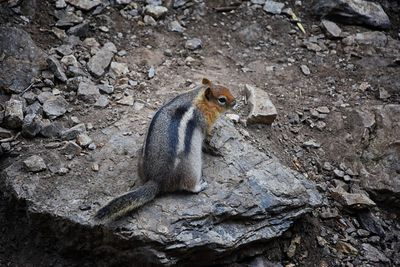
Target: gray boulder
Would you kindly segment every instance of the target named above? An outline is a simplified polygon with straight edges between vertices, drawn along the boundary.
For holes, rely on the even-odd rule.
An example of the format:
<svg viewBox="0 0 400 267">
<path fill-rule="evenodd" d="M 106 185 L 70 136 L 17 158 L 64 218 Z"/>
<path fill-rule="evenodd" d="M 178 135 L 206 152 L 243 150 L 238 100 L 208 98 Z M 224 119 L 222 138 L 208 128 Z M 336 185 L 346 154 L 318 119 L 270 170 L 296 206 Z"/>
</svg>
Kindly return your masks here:
<svg viewBox="0 0 400 267">
<path fill-rule="evenodd" d="M 38 134 L 39 134 L 43 127 L 40 116 L 32 113 L 26 115 L 23 121 L 22 130 L 22 135 L 26 137 L 30 137 L 30 138 L 34 137 Z"/>
<path fill-rule="evenodd" d="M 369 45 L 377 47 L 385 47 L 388 43 L 389 40 L 385 33 L 377 31 L 372 31 L 368 32 L 358 33 L 351 35 L 350 35 L 342 40 L 343 43 L 347 45 Z"/>
<path fill-rule="evenodd" d="M 14 27 L 0 26 L 0 58 L 2 58 L 0 61 L 0 90 L 10 91 L 16 93 L 20 93 L 31 84 L 31 79 L 39 75 L 41 70 L 46 68 L 47 66 L 45 58 L 45 53 L 38 47 L 36 45 L 28 33 L 21 29 Z"/>
<path fill-rule="evenodd" d="M 49 66 L 49 67 L 54 74 L 56 78 L 65 83 L 67 80 L 66 74 L 65 73 L 60 63 L 54 56 L 51 56 L 47 58 L 47 62 Z"/>
<path fill-rule="evenodd" d="M 391 24 L 389 18 L 382 8 L 380 4 L 368 1 L 360 0 L 320 0 L 316 2 L 313 8 L 316 15 L 324 17 L 328 17 L 333 18 L 340 21 L 344 23 L 353 24 L 364 25 L 377 28 L 386 29 L 390 28 Z"/>
<path fill-rule="evenodd" d="M 62 115 L 67 111 L 68 106 L 68 102 L 61 96 L 52 96 L 43 103 L 43 110 L 47 116 L 51 119 L 53 119 Z"/>
<path fill-rule="evenodd" d="M 375 116 L 375 124 L 373 129 L 373 133 L 370 137 L 367 148 L 362 153 L 361 160 L 364 164 L 361 170 L 362 184 L 373 196 L 378 201 L 388 202 L 392 206 L 400 206 L 400 135 L 400 105 L 392 104 L 383 106 L 378 106 L 373 108 L 373 112 Z"/>
<path fill-rule="evenodd" d="M 129 117 L 121 120 L 119 124 L 130 128 L 122 130 L 112 126 L 102 130 L 109 140 L 102 148 L 95 151 L 90 161 L 79 155 L 71 159 L 71 166 L 80 166 L 72 169 L 62 177 L 55 174 L 49 179 L 39 179 L 23 170 L 20 162 L 16 162 L 3 171 L 2 177 L 11 195 L 27 204 L 27 210 L 39 216 L 34 216 L 43 227 L 49 229 L 45 234 L 60 240 L 60 244 L 69 249 L 79 248 L 81 253 L 93 255 L 101 251 L 102 257 L 96 257 L 101 264 L 110 265 L 116 259 L 127 262 L 134 258 L 136 263 L 164 265 L 191 265 L 194 261 L 198 265 L 229 263 L 244 257 L 267 250 L 266 244 L 281 236 L 300 216 L 312 210 L 321 200 L 313 184 L 297 173 L 282 165 L 277 158 L 265 154 L 247 142 L 230 122 L 223 121 L 219 122 L 209 143 L 224 156 L 216 158 L 205 154 L 203 170 L 204 176 L 209 185 L 207 189 L 199 194 L 179 193 L 170 194 L 158 197 L 129 216 L 107 225 L 98 225 L 92 218 L 97 209 L 113 198 L 129 190 L 132 183 L 132 170 L 136 169 L 137 161 L 136 154 L 143 141 L 136 127 L 130 127 Z M 97 163 L 96 172 L 92 171 L 93 160 Z M 121 134 L 126 130 L 132 131 L 131 135 Z M 52 197 L 48 198 L 48 192 L 52 192 Z M 48 159 L 50 165 L 54 157 Z M 24 179 L 15 179 L 23 175 Z"/>
<path fill-rule="evenodd" d="M 113 43 L 111 42 L 107 42 L 89 61 L 87 65 L 89 72 L 97 78 L 102 76 L 103 75 L 110 64 L 112 59 L 114 55 L 117 51 L 117 49 Z"/>
<path fill-rule="evenodd" d="M 21 100 L 11 98 L 13 99 L 11 99 L 5 103 L 5 111 L 4 116 L 5 126 L 12 129 L 16 129 L 21 127 L 24 116 L 23 115 L 23 103 Z"/>
<path fill-rule="evenodd" d="M 79 9 L 86 11 L 90 10 L 99 5 L 102 3 L 100 0 L 64 0 L 69 4 L 70 4 Z"/>
<path fill-rule="evenodd" d="M 92 82 L 88 81 L 84 81 L 80 82 L 77 93 L 79 99 L 80 99 L 87 102 L 88 103 L 95 103 L 100 96 L 100 93 L 98 87 L 95 86 Z"/>
</svg>

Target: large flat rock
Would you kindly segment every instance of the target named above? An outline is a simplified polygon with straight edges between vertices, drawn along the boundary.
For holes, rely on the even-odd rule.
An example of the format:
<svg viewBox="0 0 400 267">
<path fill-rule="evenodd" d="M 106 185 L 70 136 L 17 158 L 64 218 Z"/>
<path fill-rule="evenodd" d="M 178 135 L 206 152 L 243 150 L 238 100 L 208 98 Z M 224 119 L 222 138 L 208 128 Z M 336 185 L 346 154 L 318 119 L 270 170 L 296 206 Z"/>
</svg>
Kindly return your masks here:
<svg viewBox="0 0 400 267">
<path fill-rule="evenodd" d="M 136 259 L 134 261 L 169 265 L 184 264 L 198 265 L 233 261 L 238 258 L 263 252 L 266 248 L 265 244 L 282 235 L 298 217 L 307 212 L 320 203 L 320 196 L 313 185 L 301 175 L 284 166 L 273 156 L 266 155 L 246 141 L 230 122 L 222 120 L 216 125 L 214 134 L 210 142 L 222 155 L 217 157 L 205 155 L 204 159 L 203 174 L 209 185 L 207 189 L 199 194 L 179 193 L 161 196 L 121 220 L 105 225 L 98 225 L 91 218 L 99 207 L 116 196 L 127 191 L 136 182 L 137 153 L 142 145 L 144 128 L 131 122 L 127 116 L 119 121 L 116 127 L 105 128 L 93 139 L 106 145 L 89 155 L 76 157 L 71 161 L 66 161 L 59 150 L 36 149 L 36 153 L 45 160 L 48 170 L 38 173 L 29 173 L 21 162 L 17 162 L 4 170 L 2 176 L 9 192 L 16 198 L 23 201 L 33 217 L 46 218 L 41 221 L 48 234 L 53 231 L 54 237 L 64 241 L 63 246 L 88 253 L 97 253 L 97 259 L 105 265 L 115 259 Z M 66 175 L 58 175 L 58 170 L 67 165 L 71 169 Z M 91 167 L 94 162 L 100 166 L 99 172 L 92 171 Z"/>
</svg>

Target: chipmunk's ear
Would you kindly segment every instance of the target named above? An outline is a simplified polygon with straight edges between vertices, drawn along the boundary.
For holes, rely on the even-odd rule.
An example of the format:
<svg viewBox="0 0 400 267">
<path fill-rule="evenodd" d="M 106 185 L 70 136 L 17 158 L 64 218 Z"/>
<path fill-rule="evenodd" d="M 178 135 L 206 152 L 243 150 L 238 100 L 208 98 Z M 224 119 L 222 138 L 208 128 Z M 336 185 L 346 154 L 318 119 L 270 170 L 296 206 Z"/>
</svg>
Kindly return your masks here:
<svg viewBox="0 0 400 267">
<path fill-rule="evenodd" d="M 209 87 L 205 90 L 204 95 L 206 99 L 207 100 L 209 101 L 210 100 L 212 96 L 212 92 L 210 87 Z"/>
<path fill-rule="evenodd" d="M 203 78 L 202 81 L 203 86 L 204 85 L 211 86 L 211 81 L 206 78 Z"/>
</svg>

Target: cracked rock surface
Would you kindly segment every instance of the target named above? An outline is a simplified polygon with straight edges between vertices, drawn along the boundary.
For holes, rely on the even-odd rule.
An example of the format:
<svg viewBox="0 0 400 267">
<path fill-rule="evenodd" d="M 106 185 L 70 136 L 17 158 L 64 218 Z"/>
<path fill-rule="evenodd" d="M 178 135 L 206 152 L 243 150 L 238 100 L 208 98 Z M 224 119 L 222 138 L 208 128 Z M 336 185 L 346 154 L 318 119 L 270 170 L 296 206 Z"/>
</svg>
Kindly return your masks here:
<svg viewBox="0 0 400 267">
<path fill-rule="evenodd" d="M 199 194 L 179 193 L 162 196 L 141 208 L 128 217 L 107 225 L 96 225 L 91 218 L 98 208 L 114 197 L 127 191 L 135 180 L 131 173 L 136 163 L 136 158 L 131 157 L 138 151 L 141 140 L 133 128 L 131 136 L 124 136 L 112 129 L 106 129 L 109 140 L 104 147 L 93 155 L 94 161 L 100 166 L 100 170 L 88 176 L 81 176 L 81 169 L 88 168 L 89 162 L 85 162 L 61 177 L 57 172 L 49 171 L 47 180 L 26 173 L 18 161 L 4 171 L 4 176 L 9 192 L 28 203 L 28 209 L 35 213 L 46 214 L 64 219 L 66 228 L 73 228 L 77 223 L 88 230 L 80 236 L 98 235 L 99 228 L 109 233 L 111 239 L 93 243 L 89 241 L 84 245 L 93 248 L 110 245 L 110 240 L 115 243 L 122 239 L 132 255 L 151 257 L 151 262 L 161 264 L 188 264 L 193 261 L 199 264 L 217 260 L 224 256 L 240 250 L 245 255 L 252 242 L 265 242 L 281 235 L 291 226 L 295 219 L 321 203 L 321 198 L 314 185 L 299 174 L 282 165 L 277 158 L 259 151 L 252 146 L 244 142 L 243 138 L 230 122 L 220 121 L 209 143 L 221 153 L 221 157 L 206 156 L 203 174 L 209 185 L 207 189 Z M 57 156 L 41 155 L 51 165 L 57 165 L 57 158 L 62 157 L 62 153 L 54 151 Z M 200 254 L 189 252 L 203 250 L 212 255 L 205 260 Z M 149 247 L 150 242 L 159 244 Z M 109 173 L 112 166 L 114 175 Z"/>
</svg>

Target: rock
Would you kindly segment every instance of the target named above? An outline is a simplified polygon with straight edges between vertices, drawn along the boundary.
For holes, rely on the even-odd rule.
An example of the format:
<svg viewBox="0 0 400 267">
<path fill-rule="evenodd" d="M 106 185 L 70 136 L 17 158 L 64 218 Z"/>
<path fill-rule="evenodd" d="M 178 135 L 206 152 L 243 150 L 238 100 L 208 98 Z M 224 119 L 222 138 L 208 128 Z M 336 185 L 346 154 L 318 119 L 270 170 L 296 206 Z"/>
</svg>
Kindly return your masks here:
<svg viewBox="0 0 400 267">
<path fill-rule="evenodd" d="M 376 126 L 375 114 L 369 110 L 362 109 L 358 109 L 356 110 L 355 111 L 356 115 L 355 119 L 359 120 L 361 122 L 361 126 L 364 128 L 371 129 Z"/>
<path fill-rule="evenodd" d="M 121 57 L 124 57 L 129 53 L 125 50 L 121 50 L 117 52 L 117 55 Z"/>
<path fill-rule="evenodd" d="M 47 167 L 44 161 L 40 156 L 34 155 L 24 160 L 23 162 L 25 166 L 29 171 L 34 172 L 38 172 L 43 171 L 47 169 Z"/>
<path fill-rule="evenodd" d="M 148 71 L 148 78 L 151 79 L 155 76 L 156 72 L 154 67 L 152 66 L 151 66 Z"/>
<path fill-rule="evenodd" d="M 30 114 L 39 115 L 37 114 L 42 115 L 43 109 L 39 102 L 37 101 L 34 102 L 34 103 L 26 107 L 25 112 L 27 115 Z"/>
<path fill-rule="evenodd" d="M 66 156 L 67 158 L 71 159 L 76 156 L 81 154 L 80 153 L 82 152 L 82 148 L 76 143 L 72 141 L 68 141 L 60 150 L 62 154 Z"/>
<path fill-rule="evenodd" d="M 110 68 L 113 73 L 117 76 L 121 76 L 127 74 L 129 71 L 128 67 L 126 63 L 112 62 L 111 63 Z"/>
<path fill-rule="evenodd" d="M 82 147 L 86 147 L 87 146 L 91 143 L 92 143 L 92 139 L 85 133 L 82 133 L 78 135 L 76 139 L 76 143 Z"/>
<path fill-rule="evenodd" d="M 72 66 L 79 67 L 79 64 L 75 56 L 73 55 L 66 55 L 68 56 L 64 56 L 61 60 L 61 63 L 66 66 Z"/>
<path fill-rule="evenodd" d="M 71 27 L 80 23 L 82 23 L 83 19 L 83 17 L 79 16 L 72 11 L 73 10 L 69 10 L 67 11 L 62 13 L 62 15 L 58 18 L 60 19 L 56 22 L 56 26 L 62 28 L 66 28 Z"/>
<path fill-rule="evenodd" d="M 84 81 L 80 82 L 77 93 L 78 99 L 82 100 L 88 103 L 92 104 L 96 102 L 100 95 L 99 89 L 94 84 L 89 81 Z"/>
<path fill-rule="evenodd" d="M 347 175 L 345 175 L 344 174 L 343 179 L 345 182 L 350 182 L 351 180 L 351 176 Z"/>
<path fill-rule="evenodd" d="M 302 73 L 303 71 L 303 74 L 307 76 L 311 74 L 310 70 L 306 65 L 302 65 L 300 66 Z"/>
<path fill-rule="evenodd" d="M 49 66 L 49 67 L 54 74 L 56 78 L 65 83 L 67 80 L 66 74 L 65 74 L 63 69 L 60 63 L 55 57 L 51 56 L 47 58 L 47 62 Z"/>
<path fill-rule="evenodd" d="M 58 54 L 62 56 L 67 56 L 73 54 L 73 46 L 70 44 L 64 44 L 59 46 L 55 49 Z M 56 60 L 58 63 L 58 61 L 54 56 L 50 56 L 47 60 L 50 58 L 53 60 Z"/>
<path fill-rule="evenodd" d="M 375 234 L 381 237 L 385 237 L 385 231 L 382 226 L 382 219 L 375 216 L 369 211 L 363 211 L 365 212 L 360 212 L 356 215 L 358 215 L 358 221 L 362 227 L 370 232 Z"/>
<path fill-rule="evenodd" d="M 300 123 L 300 119 L 299 114 L 295 113 L 291 113 L 289 114 L 288 115 L 288 120 L 290 124 L 298 124 Z"/>
<path fill-rule="evenodd" d="M 316 126 L 318 130 L 322 131 L 326 126 L 326 123 L 322 121 L 317 121 L 315 125 Z"/>
<path fill-rule="evenodd" d="M 73 35 L 78 37 L 83 38 L 87 37 L 89 29 L 89 22 L 87 21 L 83 21 L 83 22 L 72 27 L 67 30 L 67 34 L 69 35 Z"/>
<path fill-rule="evenodd" d="M 153 5 L 158 6 L 162 5 L 162 2 L 164 1 L 160 0 L 146 0 L 146 3 L 149 5 Z"/>
<path fill-rule="evenodd" d="M 28 91 L 26 92 L 21 96 L 26 100 L 27 104 L 31 104 L 34 103 L 37 98 L 37 94 L 31 91 Z"/>
<path fill-rule="evenodd" d="M 358 229 L 357 231 L 357 235 L 361 237 L 368 237 L 370 234 L 370 232 L 366 230 L 362 229 Z"/>
<path fill-rule="evenodd" d="M 43 103 L 43 110 L 46 115 L 51 119 L 53 119 L 62 115 L 67 111 L 68 106 L 68 102 L 61 96 L 52 96 Z"/>
<path fill-rule="evenodd" d="M 95 107 L 98 107 L 103 108 L 107 106 L 108 106 L 109 102 L 108 97 L 104 95 L 100 95 L 97 100 L 94 104 Z"/>
<path fill-rule="evenodd" d="M 88 67 L 89 72 L 93 75 L 98 78 L 102 76 L 105 73 L 106 69 L 110 64 L 114 55 L 117 51 L 117 50 L 114 44 L 110 42 L 107 42 L 89 61 L 87 65 Z"/>
<path fill-rule="evenodd" d="M 101 26 L 100 25 L 99 30 L 106 33 L 109 32 L 109 28 L 105 26 Z"/>
<path fill-rule="evenodd" d="M 363 45 L 372 45 L 378 47 L 382 47 L 386 46 L 388 42 L 388 38 L 385 34 L 385 33 L 377 31 L 370 31 L 372 32 L 357 33 L 353 35 L 351 35 L 343 39 L 342 42 L 347 45 L 352 45 L 356 44 Z"/>
<path fill-rule="evenodd" d="M 84 123 L 80 123 L 82 124 L 78 124 L 68 129 L 63 131 L 61 135 L 62 139 L 65 140 L 72 140 L 77 138 L 79 134 L 85 133 L 86 131 L 86 127 Z"/>
<path fill-rule="evenodd" d="M 47 91 L 43 91 L 45 92 L 41 92 L 37 97 L 38 101 L 42 104 L 44 104 L 46 101 L 54 96 L 51 92 Z"/>
<path fill-rule="evenodd" d="M 319 113 L 324 114 L 329 114 L 330 112 L 329 108 L 325 106 L 319 106 L 321 107 L 317 107 L 316 109 Z"/>
<path fill-rule="evenodd" d="M 268 93 L 264 91 L 250 85 L 246 84 L 245 87 L 245 92 L 246 98 L 250 107 L 250 111 L 246 121 L 250 124 L 272 124 L 277 116 L 277 112 L 275 107 L 270 99 Z"/>
<path fill-rule="evenodd" d="M 55 5 L 57 9 L 62 9 L 66 7 L 67 7 L 67 5 L 65 1 L 66 0 L 56 0 L 56 1 Z"/>
<path fill-rule="evenodd" d="M 324 162 L 323 167 L 324 170 L 331 171 L 333 170 L 333 166 L 328 162 Z"/>
<path fill-rule="evenodd" d="M 47 120 L 43 122 L 41 132 L 40 130 L 40 135 L 47 138 L 57 138 L 61 137 L 62 132 L 65 130 L 63 124 L 57 121 L 53 122 L 51 122 Z"/>
<path fill-rule="evenodd" d="M 391 97 L 390 93 L 388 91 L 383 88 L 379 88 L 379 99 L 384 100 L 385 100 Z"/>
<path fill-rule="evenodd" d="M 320 236 L 317 236 L 317 241 L 319 246 L 324 247 L 329 243 L 325 240 L 325 239 Z"/>
<path fill-rule="evenodd" d="M 333 171 L 335 175 L 336 176 L 340 178 L 343 178 L 345 174 L 344 171 L 337 169 L 336 169 Z"/>
<path fill-rule="evenodd" d="M 368 1 L 360 0 L 334 0 L 328 1 L 324 0 L 320 0 L 315 3 L 313 8 L 314 12 L 318 15 L 324 17 L 331 17 L 339 20 L 344 23 L 364 25 L 379 28 L 386 29 L 390 28 L 391 24 L 389 18 L 382 8 L 380 4 Z"/>
<path fill-rule="evenodd" d="M 335 23 L 331 21 L 323 19 L 321 22 L 321 25 L 323 29 L 326 33 L 328 37 L 333 38 L 340 38 L 341 36 L 342 31 L 339 26 Z"/>
<path fill-rule="evenodd" d="M 338 241 L 336 245 L 336 249 L 342 253 L 344 254 L 351 255 L 356 255 L 358 254 L 358 250 L 353 246 L 350 243 L 342 241 Z"/>
<path fill-rule="evenodd" d="M 107 84 L 101 84 L 96 86 L 98 87 L 98 88 L 100 92 L 102 92 L 108 94 L 112 94 L 114 91 L 114 86 Z"/>
<path fill-rule="evenodd" d="M 281 14 L 283 8 L 285 4 L 283 3 L 267 0 L 264 5 L 263 10 L 269 13 L 271 13 L 275 15 L 277 15 Z"/>
<path fill-rule="evenodd" d="M 337 208 L 322 208 L 320 212 L 320 217 L 324 219 L 329 219 L 338 217 L 339 215 Z"/>
<path fill-rule="evenodd" d="M 260 5 L 264 5 L 266 1 L 267 0 L 251 0 L 252 5 L 253 4 Z"/>
<path fill-rule="evenodd" d="M 322 49 L 318 44 L 311 42 L 307 42 L 307 40 L 304 44 L 308 50 L 316 52 L 318 52 L 322 51 Z"/>
<path fill-rule="evenodd" d="M 80 67 L 72 66 L 68 66 L 67 75 L 75 77 L 86 77 L 88 76 L 86 72 L 83 71 Z M 70 78 L 67 82 L 67 84 L 69 80 L 70 82 Z"/>
<path fill-rule="evenodd" d="M 187 40 L 185 44 L 185 48 L 189 49 L 190 50 L 197 50 L 202 48 L 203 46 L 202 41 L 198 38 L 193 38 L 188 40 Z"/>
<path fill-rule="evenodd" d="M 88 149 L 91 150 L 95 150 L 97 147 L 95 143 L 92 143 L 88 145 Z"/>
<path fill-rule="evenodd" d="M 175 21 L 170 22 L 169 25 L 169 31 L 173 32 L 177 32 L 182 33 L 186 30 L 185 29 L 179 22 L 175 20 Z"/>
<path fill-rule="evenodd" d="M 258 42 L 263 36 L 263 30 L 259 25 L 258 23 L 254 23 L 240 30 L 238 34 L 239 39 L 244 43 L 248 45 L 251 45 Z"/>
<path fill-rule="evenodd" d="M 117 101 L 117 103 L 122 105 L 133 106 L 134 102 L 134 97 L 131 95 L 127 96 L 126 96 L 121 99 Z"/>
<path fill-rule="evenodd" d="M 131 0 L 116 0 L 116 3 L 120 5 L 127 5 L 131 3 L 133 1 Z"/>
<path fill-rule="evenodd" d="M 102 3 L 101 0 L 65 0 L 67 3 L 76 7 L 79 9 L 86 11 L 88 11 L 101 4 Z"/>
<path fill-rule="evenodd" d="M 380 262 L 389 263 L 390 261 L 383 253 L 373 246 L 367 243 L 363 243 L 362 245 L 363 253 L 364 257 L 368 260 L 372 262 Z"/>
<path fill-rule="evenodd" d="M 146 25 L 155 26 L 157 25 L 157 21 L 151 16 L 149 15 L 145 15 L 143 19 L 143 21 Z"/>
<path fill-rule="evenodd" d="M 371 127 L 374 131 L 373 137 L 369 138 L 368 147 L 363 152 L 361 159 L 364 164 L 360 171 L 362 177 L 361 182 L 362 186 L 370 193 L 376 201 L 384 201 L 388 205 L 396 207 L 400 204 L 400 141 L 399 137 L 400 129 L 400 104 L 389 104 L 382 106 L 377 106 L 372 108 L 372 119 L 368 119 L 364 122 L 368 125 L 372 125 Z"/>
<path fill-rule="evenodd" d="M 13 137 L 14 136 L 12 131 L 5 129 L 1 127 L 0 128 L 0 138 L 1 140 L 6 139 L 12 139 Z"/>
<path fill-rule="evenodd" d="M 309 140 L 302 143 L 303 147 L 310 148 L 320 148 L 321 146 L 321 144 L 312 139 Z"/>
<path fill-rule="evenodd" d="M 374 201 L 371 200 L 366 194 L 358 193 L 350 193 L 346 192 L 343 188 L 339 187 L 337 187 L 331 190 L 331 196 L 340 203 L 345 206 L 350 208 L 359 209 L 364 209 L 370 207 L 372 207 L 376 205 Z"/>
<path fill-rule="evenodd" d="M 99 171 L 99 164 L 95 163 L 93 163 L 91 167 L 92 170 L 96 172 Z"/>
<path fill-rule="evenodd" d="M 291 242 L 286 252 L 286 253 L 289 258 L 293 258 L 295 256 L 296 250 L 298 246 L 301 242 L 301 236 L 296 235 L 291 241 Z"/>
<path fill-rule="evenodd" d="M 34 77 L 39 76 L 41 70 L 47 67 L 47 64 L 45 58 L 45 53 L 38 47 L 36 45 L 28 33 L 21 29 L 14 27 L 0 26 L 0 40 L 8 40 L 0 42 L 0 91 L 5 90 L 14 93 L 22 93 L 31 83 L 31 81 Z"/>
<path fill-rule="evenodd" d="M 173 6 L 174 8 L 178 8 L 183 6 L 189 1 L 187 0 L 174 0 L 173 3 L 174 1 Z"/>
<path fill-rule="evenodd" d="M 32 138 L 39 134 L 42 129 L 42 123 L 39 117 L 35 114 L 31 114 L 33 113 L 26 115 L 23 121 L 21 134 L 25 137 Z"/>
<path fill-rule="evenodd" d="M 167 8 L 163 6 L 147 5 L 144 10 L 145 14 L 152 16 L 155 19 L 159 19 L 163 17 L 168 11 L 168 9 Z"/>
<path fill-rule="evenodd" d="M 140 100 L 136 100 L 135 102 L 134 100 L 133 108 L 137 111 L 138 111 L 144 108 L 145 106 L 145 102 L 144 102 Z"/>
<path fill-rule="evenodd" d="M 73 168 L 60 179 L 39 179 L 33 175 L 24 175 L 22 179 L 15 179 L 21 176 L 21 164 L 17 161 L 3 171 L 0 178 L 5 180 L 5 190 L 12 197 L 21 201 L 29 199 L 24 207 L 29 213 L 46 214 L 46 220 L 41 220 L 39 216 L 32 216 L 33 222 L 29 226 L 38 223 L 46 229 L 46 236 L 50 238 L 56 235 L 66 243 L 60 242 L 60 250 L 69 247 L 71 253 L 85 248 L 86 256 L 93 256 L 98 249 L 106 247 L 112 249 L 113 255 L 123 262 L 134 257 L 138 263 L 158 265 L 189 265 L 195 262 L 199 265 L 216 264 L 228 264 L 246 257 L 253 256 L 255 251 L 260 254 L 270 249 L 265 244 L 271 244 L 291 227 L 294 221 L 321 203 L 321 197 L 313 184 L 300 174 L 282 165 L 277 158 L 265 154 L 245 140 L 230 122 L 220 120 L 214 127 L 214 133 L 209 143 L 224 156 L 215 158 L 205 154 L 203 172 L 210 186 L 204 192 L 197 194 L 183 194 L 173 193 L 158 197 L 130 215 L 110 224 L 100 225 L 92 219 L 95 212 L 111 199 L 125 192 L 133 182 L 131 178 L 132 167 L 137 165 L 136 153 L 140 148 L 142 140 L 134 126 L 132 135 L 122 135 L 121 130 L 113 126 L 106 129 L 108 142 L 100 149 L 93 151 L 93 161 L 74 159 L 71 163 L 77 164 L 80 168 Z M 95 179 L 90 178 L 90 182 L 82 177 L 82 168 L 89 170 L 94 161 L 102 167 L 95 173 Z M 94 203 L 90 210 L 83 211 L 79 208 L 86 203 Z M 100 261 L 105 265 L 109 266 L 113 260 L 103 256 Z M 61 219 L 63 231 L 49 227 L 58 223 Z M 131 123 L 128 118 L 123 118 L 120 123 L 129 127 Z M 193 251 L 207 251 L 207 257 L 202 253 L 189 253 Z M 48 198 L 48 192 L 52 192 L 52 197 Z M 78 242 L 80 246 L 70 246 Z M 108 238 L 103 238 L 106 231 Z M 47 190 L 36 190 L 43 187 Z M 89 234 L 91 238 L 83 238 Z"/>
<path fill-rule="evenodd" d="M 24 117 L 23 112 L 23 103 L 21 100 L 15 99 L 11 99 L 5 103 L 4 121 L 4 125 L 8 128 L 15 129 L 21 128 Z"/>
</svg>

